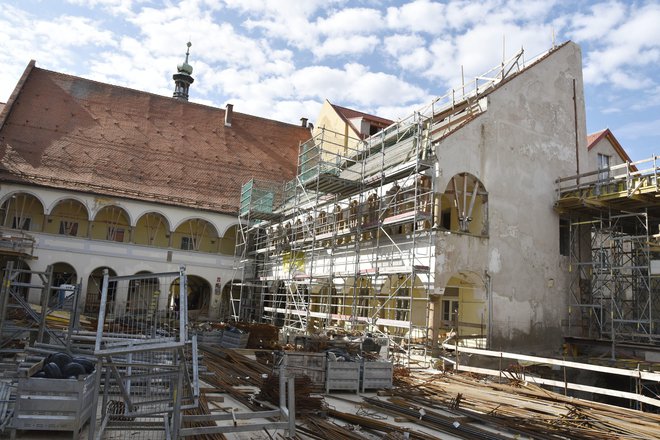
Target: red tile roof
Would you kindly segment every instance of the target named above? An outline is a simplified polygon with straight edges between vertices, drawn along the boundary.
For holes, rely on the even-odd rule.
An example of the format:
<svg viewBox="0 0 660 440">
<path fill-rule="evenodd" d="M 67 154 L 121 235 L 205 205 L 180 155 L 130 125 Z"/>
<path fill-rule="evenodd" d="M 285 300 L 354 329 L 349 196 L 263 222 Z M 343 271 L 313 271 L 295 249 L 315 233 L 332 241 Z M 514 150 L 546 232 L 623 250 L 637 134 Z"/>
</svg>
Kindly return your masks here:
<svg viewBox="0 0 660 440">
<path fill-rule="evenodd" d="M 333 104 L 331 104 L 334 109 L 342 116 L 348 119 L 359 117 L 361 117 L 380 126 L 386 127 L 394 123 L 394 121 L 376 116 Z"/>
<path fill-rule="evenodd" d="M 345 122 L 351 126 L 356 134 L 364 138 L 368 136 L 368 133 L 361 134 L 359 127 L 354 126 L 350 119 L 360 117 L 368 121 L 376 127 L 384 128 L 394 123 L 393 121 L 373 115 L 372 115 L 355 110 L 333 104 L 329 103 L 335 111 Z"/>
<path fill-rule="evenodd" d="M 283 181 L 295 177 L 299 143 L 311 138 L 308 128 L 234 112 L 230 127 L 224 126 L 225 110 L 93 81 L 37 68 L 31 62 L 0 117 L 0 180 L 192 207 L 227 213 L 237 212 L 241 184 L 253 176 L 268 180 Z"/>
<path fill-rule="evenodd" d="M 594 147 L 604 138 L 608 139 L 623 161 L 632 162 L 629 156 L 613 134 L 609 128 L 593 133 L 587 136 L 587 147 L 589 151 Z"/>
</svg>

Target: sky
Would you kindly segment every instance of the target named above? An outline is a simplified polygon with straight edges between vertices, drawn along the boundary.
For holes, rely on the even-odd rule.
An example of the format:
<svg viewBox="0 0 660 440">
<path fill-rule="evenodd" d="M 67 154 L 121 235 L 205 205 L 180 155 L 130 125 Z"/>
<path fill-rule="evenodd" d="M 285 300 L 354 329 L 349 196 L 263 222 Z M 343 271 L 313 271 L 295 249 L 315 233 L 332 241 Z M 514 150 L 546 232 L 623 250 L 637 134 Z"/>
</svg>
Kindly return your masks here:
<svg viewBox="0 0 660 440">
<path fill-rule="evenodd" d="M 302 116 L 314 122 L 325 99 L 336 104 L 391 119 L 403 118 L 461 84 L 461 71 L 467 80 L 485 72 L 523 49 L 526 61 L 569 39 L 581 45 L 588 134 L 609 128 L 635 162 L 660 152 L 660 51 L 660 0 L 621 1 L 541 0 L 414 0 L 410 1 L 282 0 L 0 0 L 0 102 L 6 102 L 30 59 L 35 59 L 38 67 L 167 96 L 173 93 L 172 75 L 183 60 L 188 40 L 192 42 L 189 59 L 195 80 L 190 90 L 190 101 L 220 107 L 232 102 L 235 111 L 298 124 Z"/>
</svg>

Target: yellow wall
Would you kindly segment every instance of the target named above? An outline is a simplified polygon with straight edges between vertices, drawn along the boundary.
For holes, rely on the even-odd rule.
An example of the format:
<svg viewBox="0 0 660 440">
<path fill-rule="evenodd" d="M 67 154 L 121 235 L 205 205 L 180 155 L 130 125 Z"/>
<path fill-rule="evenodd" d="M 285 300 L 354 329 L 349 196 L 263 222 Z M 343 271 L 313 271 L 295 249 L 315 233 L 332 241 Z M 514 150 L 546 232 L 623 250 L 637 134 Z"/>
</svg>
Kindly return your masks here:
<svg viewBox="0 0 660 440">
<path fill-rule="evenodd" d="M 126 243 L 130 241 L 130 228 L 127 214 L 123 209 L 116 206 L 106 206 L 98 212 L 92 224 L 91 238 L 99 240 L 109 240 Z M 109 231 L 114 228 L 115 232 L 114 239 L 109 235 Z M 123 230 L 123 238 L 121 232 Z"/>
<path fill-rule="evenodd" d="M 67 199 L 59 202 L 51 211 L 44 228 L 45 233 L 59 234 L 63 230 L 66 235 L 82 237 L 87 237 L 89 225 L 87 209 L 79 201 L 72 199 Z M 77 222 L 77 228 L 75 225 Z"/>
<path fill-rule="evenodd" d="M 41 231 L 44 224 L 44 209 L 40 201 L 35 197 L 29 194 L 23 193 L 19 193 L 10 197 L 3 205 L 3 226 L 10 228 L 16 226 L 16 229 L 24 229 L 34 231 Z M 14 219 L 16 219 L 17 224 L 14 225 Z M 22 226 L 27 226 L 29 223 L 29 229 Z"/>
<path fill-rule="evenodd" d="M 222 238 L 220 238 L 219 253 L 227 255 L 234 255 L 236 246 L 236 236 L 237 226 L 232 226 L 227 230 Z"/>
<path fill-rule="evenodd" d="M 166 220 L 161 214 L 155 213 L 146 213 L 140 217 L 135 227 L 133 239 L 134 243 L 153 246 L 165 247 L 169 247 L 169 227 Z"/>
<path fill-rule="evenodd" d="M 347 150 L 354 150 L 358 148 L 359 144 L 359 134 L 335 111 L 330 102 L 326 100 L 322 107 L 313 130 L 313 137 L 322 136 L 323 142 L 323 149 L 327 151 L 331 151 L 335 153 L 345 154 Z"/>
<path fill-rule="evenodd" d="M 214 227 L 207 221 L 200 219 L 191 219 L 181 224 L 172 235 L 172 247 L 176 249 L 181 249 L 183 237 L 190 237 L 194 238 L 196 248 L 190 249 L 191 250 L 203 252 L 217 252 L 219 246 L 217 233 Z"/>
</svg>

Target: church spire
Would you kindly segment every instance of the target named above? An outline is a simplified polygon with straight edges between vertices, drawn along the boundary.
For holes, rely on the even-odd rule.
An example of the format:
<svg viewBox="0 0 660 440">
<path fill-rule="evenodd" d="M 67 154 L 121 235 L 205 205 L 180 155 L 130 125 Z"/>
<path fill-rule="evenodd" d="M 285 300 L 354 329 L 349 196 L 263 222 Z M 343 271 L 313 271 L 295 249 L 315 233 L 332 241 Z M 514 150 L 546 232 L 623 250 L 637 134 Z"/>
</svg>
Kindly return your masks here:
<svg viewBox="0 0 660 440">
<path fill-rule="evenodd" d="M 177 66 L 177 73 L 173 75 L 173 79 L 175 82 L 175 90 L 173 96 L 175 99 L 188 100 L 190 86 L 194 81 L 192 76 L 193 68 L 188 62 L 189 56 L 189 50 L 192 44 L 188 41 L 185 61 Z"/>
</svg>

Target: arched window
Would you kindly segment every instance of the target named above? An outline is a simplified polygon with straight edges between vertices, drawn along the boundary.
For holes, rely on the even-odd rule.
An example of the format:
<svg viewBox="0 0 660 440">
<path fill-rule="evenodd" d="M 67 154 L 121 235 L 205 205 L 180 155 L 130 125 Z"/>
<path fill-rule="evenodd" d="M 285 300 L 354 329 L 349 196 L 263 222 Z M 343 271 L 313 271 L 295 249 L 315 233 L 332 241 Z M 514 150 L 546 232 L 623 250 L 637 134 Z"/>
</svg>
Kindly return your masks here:
<svg viewBox="0 0 660 440">
<path fill-rule="evenodd" d="M 441 200 L 442 211 L 440 221 L 440 226 L 447 230 L 483 236 L 488 235 L 488 227 L 487 208 L 488 194 L 483 184 L 474 176 L 468 173 L 458 173 L 451 178 Z"/>
<path fill-rule="evenodd" d="M 87 209 L 80 201 L 73 199 L 65 199 L 60 201 L 52 208 L 48 219 L 44 228 L 44 232 L 63 235 L 72 236 L 86 237 L 88 233 L 89 221 L 89 217 Z"/>
<path fill-rule="evenodd" d="M 216 253 L 218 249 L 218 234 L 214 226 L 209 222 L 203 219 L 196 218 L 185 221 L 177 227 L 173 234 L 172 246 L 184 250 Z"/>
<path fill-rule="evenodd" d="M 92 224 L 92 229 L 91 238 L 99 240 L 105 240 L 119 242 L 130 242 L 130 228 L 129 217 L 126 211 L 119 206 L 104 206 L 97 214 Z"/>
<path fill-rule="evenodd" d="M 99 312 L 102 289 L 102 285 L 104 274 L 104 270 L 108 269 L 109 276 L 113 277 L 117 275 L 113 269 L 106 267 L 98 267 L 91 272 L 88 278 L 84 312 L 93 314 Z M 109 282 L 108 289 L 108 304 L 114 301 L 117 288 L 117 281 Z M 108 306 L 105 310 L 112 310 L 113 306 Z"/>
<path fill-rule="evenodd" d="M 168 247 L 170 234 L 169 225 L 167 220 L 161 213 L 149 212 L 141 216 L 138 220 L 135 227 L 133 242 L 137 244 L 162 247 Z"/>
<path fill-rule="evenodd" d="M 28 231 L 41 231 L 44 223 L 44 208 L 41 202 L 33 195 L 26 193 L 17 193 L 10 196 L 3 204 L 1 209 L 3 218 L 2 225 L 9 228 Z"/>
</svg>

